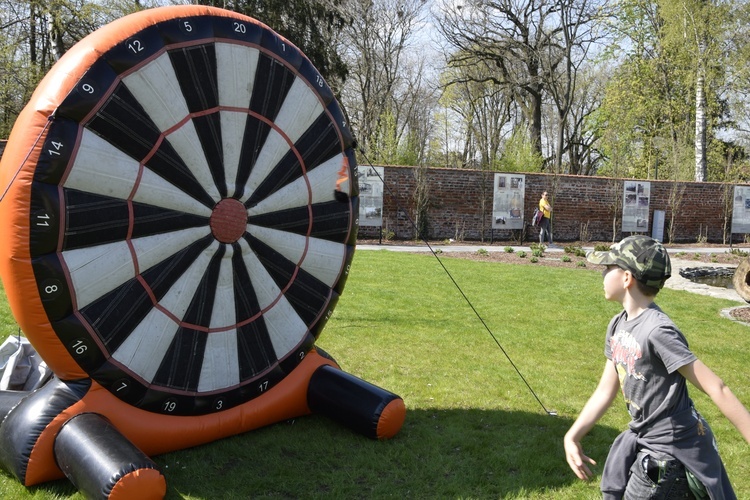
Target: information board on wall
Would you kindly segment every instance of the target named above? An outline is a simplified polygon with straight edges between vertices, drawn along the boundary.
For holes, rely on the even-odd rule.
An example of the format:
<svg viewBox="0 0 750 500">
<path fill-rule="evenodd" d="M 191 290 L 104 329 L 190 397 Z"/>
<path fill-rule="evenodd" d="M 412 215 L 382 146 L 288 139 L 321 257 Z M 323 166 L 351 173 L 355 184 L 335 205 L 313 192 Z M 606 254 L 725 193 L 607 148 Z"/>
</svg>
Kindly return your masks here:
<svg viewBox="0 0 750 500">
<path fill-rule="evenodd" d="M 750 233 L 750 186 L 735 186 L 733 196 L 733 207 L 731 227 L 731 232 L 745 234 Z"/>
<path fill-rule="evenodd" d="M 383 185 L 384 167 L 378 167 L 370 166 L 364 167 L 360 166 L 358 170 L 359 200 L 359 226 L 369 226 L 382 227 L 383 223 L 382 217 L 383 205 Z"/>
<path fill-rule="evenodd" d="M 523 229 L 524 225 L 524 209 L 525 175 L 521 174 L 507 174 L 495 173 L 494 178 L 492 225 L 492 229 Z"/>
<path fill-rule="evenodd" d="M 650 188 L 650 182 L 640 181 L 624 181 L 624 188 L 622 218 L 622 232 L 633 232 L 648 233 L 649 224 Z"/>
</svg>

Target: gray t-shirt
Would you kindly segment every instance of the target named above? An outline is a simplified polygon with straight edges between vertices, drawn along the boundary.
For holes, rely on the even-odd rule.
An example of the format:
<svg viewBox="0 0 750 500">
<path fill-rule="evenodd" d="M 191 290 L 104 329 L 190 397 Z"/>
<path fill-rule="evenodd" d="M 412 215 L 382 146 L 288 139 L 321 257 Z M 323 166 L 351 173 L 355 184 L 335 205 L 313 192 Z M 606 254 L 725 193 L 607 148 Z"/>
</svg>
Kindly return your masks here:
<svg viewBox="0 0 750 500">
<path fill-rule="evenodd" d="M 605 346 L 605 356 L 614 362 L 617 368 L 622 390 L 631 418 L 630 428 L 636 433 L 662 418 L 671 416 L 686 409 L 691 406 L 685 378 L 676 370 L 698 359 L 689 349 L 687 340 L 672 321 L 656 304 L 652 305 L 633 320 L 628 320 L 625 310 L 611 320 L 607 332 Z"/>
</svg>

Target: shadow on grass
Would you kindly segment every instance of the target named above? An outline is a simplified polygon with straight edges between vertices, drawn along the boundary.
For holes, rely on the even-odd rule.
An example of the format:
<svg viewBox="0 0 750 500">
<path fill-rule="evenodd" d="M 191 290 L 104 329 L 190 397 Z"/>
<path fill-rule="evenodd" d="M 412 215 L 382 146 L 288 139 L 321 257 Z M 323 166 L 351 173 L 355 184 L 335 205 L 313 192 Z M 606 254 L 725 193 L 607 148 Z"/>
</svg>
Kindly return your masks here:
<svg viewBox="0 0 750 500">
<path fill-rule="evenodd" d="M 571 419 L 526 412 L 470 409 L 410 409 L 402 431 L 393 439 L 379 442 L 367 439 L 321 416 L 306 416 L 194 448 L 165 454 L 154 458 L 166 476 L 167 499 L 328 498 L 383 498 L 387 497 L 466 498 L 530 497 L 543 498 L 595 498 L 598 494 L 598 478 L 591 483 L 583 483 L 574 477 L 564 460 L 562 437 L 572 423 Z M 26 489 L 18 485 L 19 498 L 83 498 L 68 481 L 60 480 Z M 600 463 L 595 472 L 600 473 L 609 446 L 620 430 L 598 425 L 585 440 L 586 452 Z M 5 472 L 6 485 L 14 480 Z"/>
<path fill-rule="evenodd" d="M 173 453 L 156 458 L 168 477 L 168 498 L 259 498 L 307 498 L 327 496 L 341 498 L 408 497 L 493 498 L 520 495 L 580 498 L 583 491 L 598 494 L 598 479 L 587 486 L 575 477 L 565 462 L 561 438 L 572 423 L 570 419 L 523 412 L 470 409 L 409 410 L 403 429 L 394 439 L 380 442 L 368 440 L 322 417 L 311 416 L 280 424 L 188 451 Z M 608 447 L 620 430 L 598 426 L 586 440 L 586 452 L 603 466 Z"/>
</svg>

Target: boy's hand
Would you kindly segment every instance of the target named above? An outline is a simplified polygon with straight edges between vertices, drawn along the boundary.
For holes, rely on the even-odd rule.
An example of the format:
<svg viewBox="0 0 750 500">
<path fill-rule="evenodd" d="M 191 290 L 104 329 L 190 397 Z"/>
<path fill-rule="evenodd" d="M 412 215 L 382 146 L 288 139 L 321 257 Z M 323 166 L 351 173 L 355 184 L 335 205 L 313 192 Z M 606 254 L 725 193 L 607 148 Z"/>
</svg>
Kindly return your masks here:
<svg viewBox="0 0 750 500">
<path fill-rule="evenodd" d="M 564 444 L 566 456 L 566 459 L 570 467 L 579 479 L 587 481 L 594 476 L 587 464 L 596 465 L 596 462 L 592 459 L 584 454 L 580 443 L 572 440 L 566 437 Z"/>
</svg>

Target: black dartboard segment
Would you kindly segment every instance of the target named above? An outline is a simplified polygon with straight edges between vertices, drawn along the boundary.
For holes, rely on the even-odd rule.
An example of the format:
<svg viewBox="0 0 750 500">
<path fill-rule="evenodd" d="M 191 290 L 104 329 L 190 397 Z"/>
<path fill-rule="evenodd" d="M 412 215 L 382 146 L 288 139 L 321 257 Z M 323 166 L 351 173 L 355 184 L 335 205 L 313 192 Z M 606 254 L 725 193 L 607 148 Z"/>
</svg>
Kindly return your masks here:
<svg viewBox="0 0 750 500">
<path fill-rule="evenodd" d="M 239 18 L 206 15 L 169 20 L 147 27 L 108 50 L 92 64 L 55 112 L 32 184 L 31 255 L 43 305 L 59 339 L 89 376 L 128 403 L 150 411 L 180 415 L 203 414 L 226 409 L 261 395 L 285 377 L 305 357 L 332 312 L 347 276 L 356 237 L 358 204 L 353 141 L 328 86 L 299 50 L 259 23 Z"/>
</svg>

